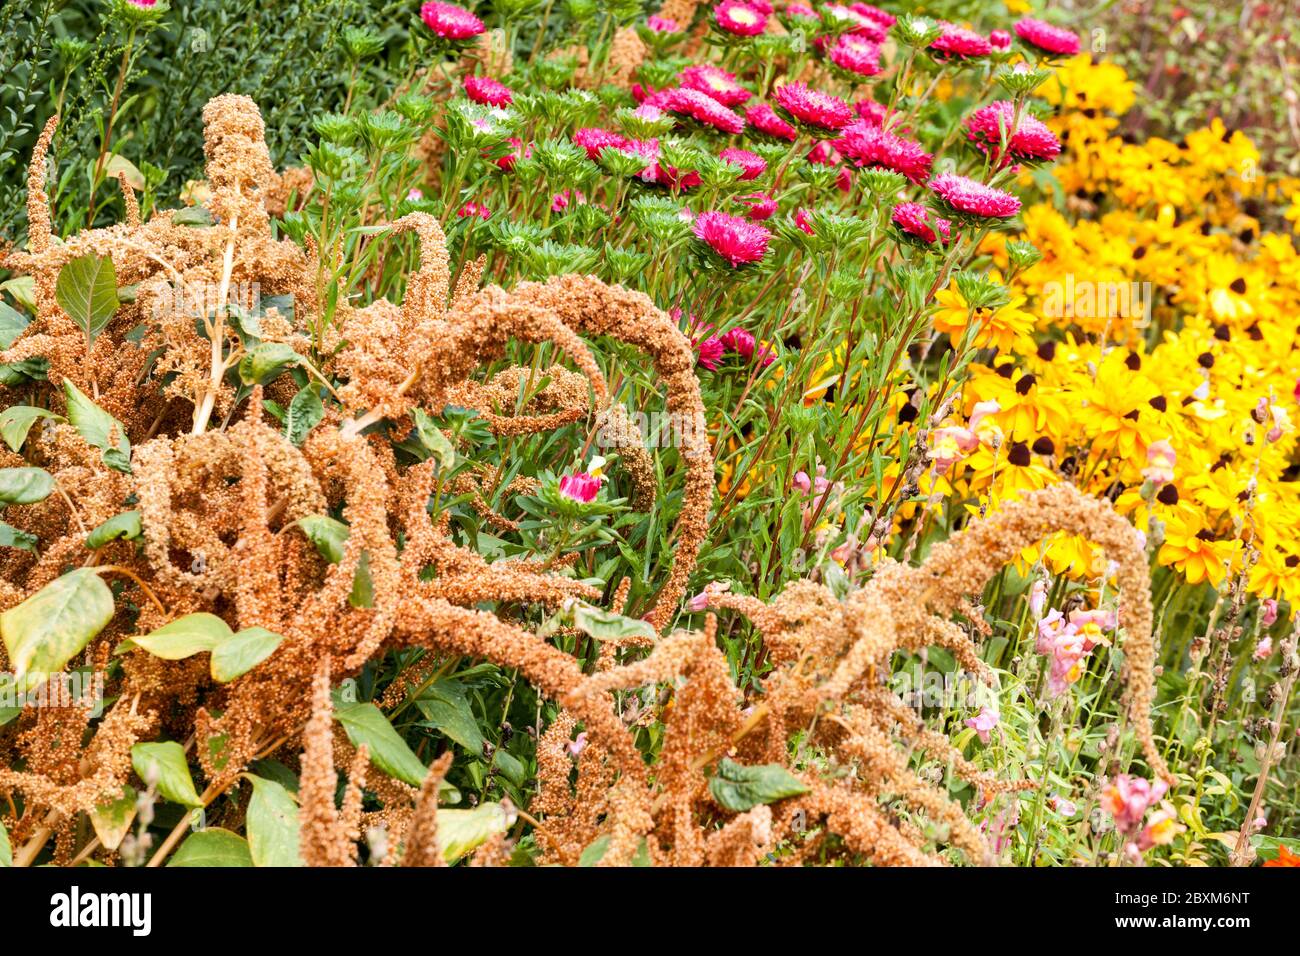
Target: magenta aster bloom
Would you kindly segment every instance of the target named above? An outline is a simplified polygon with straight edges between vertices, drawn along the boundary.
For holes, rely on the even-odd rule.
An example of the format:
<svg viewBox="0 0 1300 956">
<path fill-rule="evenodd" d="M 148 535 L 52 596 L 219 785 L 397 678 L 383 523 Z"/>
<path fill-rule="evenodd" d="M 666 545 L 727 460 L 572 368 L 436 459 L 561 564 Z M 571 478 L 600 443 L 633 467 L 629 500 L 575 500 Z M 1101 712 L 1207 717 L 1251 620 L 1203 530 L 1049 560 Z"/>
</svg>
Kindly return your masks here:
<svg viewBox="0 0 1300 956">
<path fill-rule="evenodd" d="M 728 107 L 738 106 L 751 98 L 752 93 L 738 82 L 734 74 L 710 64 L 687 67 L 679 75 L 678 79 L 681 87 L 699 91 Z"/>
<path fill-rule="evenodd" d="M 767 163 L 763 158 L 754 153 L 747 150 L 736 148 L 727 148 L 720 152 L 719 157 L 726 162 L 741 167 L 744 171 L 740 177 L 741 182 L 756 179 L 766 171 Z"/>
<path fill-rule="evenodd" d="M 427 2 L 421 8 L 421 19 L 439 37 L 449 40 L 464 40 L 481 34 L 486 31 L 484 23 L 470 12 L 453 4 L 441 2 Z"/>
<path fill-rule="evenodd" d="M 661 106 L 671 112 L 687 116 L 699 122 L 730 134 L 737 134 L 743 131 L 745 122 L 743 118 L 708 95 L 695 89 L 679 88 L 667 91 Z"/>
<path fill-rule="evenodd" d="M 989 40 L 992 47 L 998 51 L 1005 51 L 1009 49 L 1012 41 L 1011 34 L 1004 30 L 992 30 L 989 36 Z"/>
<path fill-rule="evenodd" d="M 759 103 L 746 109 L 745 120 L 756 129 L 770 137 L 791 142 L 795 141 L 798 134 L 794 127 L 778 116 L 770 106 L 764 103 Z M 1300 383 L 1297 383 L 1297 391 L 1300 391 Z"/>
<path fill-rule="evenodd" d="M 663 34 L 671 34 L 679 32 L 681 28 L 676 20 L 655 15 L 651 15 L 647 21 L 647 27 L 653 32 Z"/>
<path fill-rule="evenodd" d="M 888 25 L 873 17 L 864 14 L 857 7 L 867 8 L 866 4 L 856 4 L 851 7 L 837 4 L 831 4 L 824 7 L 824 14 L 833 20 L 849 24 L 852 34 L 877 42 L 883 42 L 886 38 Z"/>
<path fill-rule="evenodd" d="M 794 219 L 795 224 L 800 230 L 809 235 L 815 235 L 810 216 L 809 210 L 801 206 L 796 212 Z"/>
<path fill-rule="evenodd" d="M 801 81 L 776 87 L 773 96 L 777 104 L 800 122 L 821 130 L 833 132 L 842 129 L 853 121 L 853 110 L 847 103 L 833 95 L 811 89 Z"/>
<path fill-rule="evenodd" d="M 152 8 L 156 6 L 157 0 L 128 0 L 132 5 L 138 7 L 146 9 Z"/>
<path fill-rule="evenodd" d="M 849 5 L 852 11 L 865 18 L 874 21 L 887 29 L 896 23 L 896 17 L 886 11 L 865 3 L 858 3 Z"/>
<path fill-rule="evenodd" d="M 914 183 L 920 184 L 929 177 L 933 157 L 918 144 L 887 131 L 864 120 L 859 120 L 846 127 L 836 145 L 840 152 L 858 167 L 884 168 L 902 174 Z"/>
<path fill-rule="evenodd" d="M 757 36 L 765 31 L 769 15 L 752 4 L 735 0 L 724 0 L 714 9 L 714 21 L 721 30 L 737 36 Z"/>
<path fill-rule="evenodd" d="M 939 37 L 931 43 L 929 49 L 933 51 L 935 56 L 940 59 L 961 59 L 986 56 L 992 52 L 993 48 L 989 40 L 974 31 L 951 24 L 944 23 Z"/>
<path fill-rule="evenodd" d="M 603 149 L 610 148 L 625 149 L 630 141 L 625 137 L 613 131 L 601 128 L 579 128 L 573 134 L 572 141 L 586 151 L 588 158 L 594 160 L 598 159 Z"/>
<path fill-rule="evenodd" d="M 764 257 L 771 237 L 769 230 L 745 219 L 720 212 L 704 212 L 695 218 L 694 235 L 730 264 L 735 267 L 758 262 Z"/>
<path fill-rule="evenodd" d="M 945 204 L 959 213 L 978 218 L 1009 218 L 1017 214 L 1020 208 L 1020 200 L 1011 194 L 966 177 L 951 173 L 944 173 L 931 180 L 929 187 Z"/>
<path fill-rule="evenodd" d="M 601 487 L 601 480 L 585 472 L 580 472 L 561 477 L 559 484 L 560 493 L 565 496 L 581 503 L 589 503 L 595 499 Z"/>
<path fill-rule="evenodd" d="M 883 126 L 888 111 L 886 106 L 868 97 L 856 103 L 855 108 L 859 116 L 864 120 L 875 126 Z"/>
<path fill-rule="evenodd" d="M 1029 44 L 1039 49 L 1052 54 L 1071 56 L 1078 54 L 1080 49 L 1079 37 L 1073 32 L 1033 18 L 1024 18 L 1016 23 L 1014 27 L 1016 35 Z"/>
<path fill-rule="evenodd" d="M 909 202 L 896 205 L 891 214 L 891 221 L 905 233 L 926 243 L 931 244 L 941 237 L 946 243 L 951 236 L 951 223 L 946 219 L 935 217 L 931 224 L 929 210 L 920 203 Z"/>
<path fill-rule="evenodd" d="M 489 218 L 491 214 L 490 210 L 487 206 L 471 201 L 467 201 L 458 211 L 459 218 L 469 218 L 476 217 L 485 220 Z"/>
<path fill-rule="evenodd" d="M 697 364 L 710 371 L 716 371 L 725 354 L 725 348 L 721 340 L 713 335 L 692 344 L 697 350 Z"/>
<path fill-rule="evenodd" d="M 1055 134 L 1043 123 L 1036 118 L 1024 112 L 1016 121 L 1015 106 L 1011 101 L 1001 100 L 976 110 L 966 121 L 968 137 L 982 152 L 989 153 L 1000 166 L 1012 161 L 1037 162 L 1053 160 L 1061 151 L 1061 145 Z M 1007 136 L 1005 155 L 999 157 L 1003 130 Z M 1010 130 L 1014 121 L 1016 125 L 1015 131 Z"/>
<path fill-rule="evenodd" d="M 747 215 L 750 220 L 755 222 L 767 220 L 773 216 L 778 210 L 778 204 L 772 196 L 763 192 L 755 192 L 741 197 L 738 201 L 748 206 L 749 211 Z"/>
<path fill-rule="evenodd" d="M 512 150 L 496 160 L 496 165 L 503 170 L 508 171 L 512 170 L 518 160 L 522 158 L 530 158 L 532 154 L 532 143 L 526 145 L 518 138 L 512 137 L 507 141 Z"/>
<path fill-rule="evenodd" d="M 485 76 L 471 75 L 464 78 L 463 83 L 466 94 L 474 102 L 503 108 L 510 105 L 513 101 L 513 95 L 510 89 L 495 79 Z"/>
<path fill-rule="evenodd" d="M 829 52 L 829 59 L 836 66 L 855 75 L 866 77 L 872 76 L 880 72 L 880 47 L 877 43 L 855 34 L 843 34 Z"/>
<path fill-rule="evenodd" d="M 812 8 L 803 4 L 796 3 L 787 5 L 784 10 L 784 14 L 787 18 L 796 19 L 820 20 L 820 15 Z"/>
</svg>

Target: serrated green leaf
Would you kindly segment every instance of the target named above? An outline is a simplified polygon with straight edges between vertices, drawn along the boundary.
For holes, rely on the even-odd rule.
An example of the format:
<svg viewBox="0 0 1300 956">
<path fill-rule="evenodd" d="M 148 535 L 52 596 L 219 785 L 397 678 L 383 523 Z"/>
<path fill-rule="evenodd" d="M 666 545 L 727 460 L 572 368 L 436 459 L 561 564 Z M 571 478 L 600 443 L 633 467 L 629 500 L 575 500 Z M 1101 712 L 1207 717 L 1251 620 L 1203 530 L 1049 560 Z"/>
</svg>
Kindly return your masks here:
<svg viewBox="0 0 1300 956">
<path fill-rule="evenodd" d="M 132 764 L 136 773 L 146 784 L 153 783 L 164 797 L 176 803 L 194 808 L 204 806 L 197 792 L 186 760 L 184 750 L 178 742 L 136 743 L 131 750 Z"/>
<path fill-rule="evenodd" d="M 57 302 L 92 342 L 107 324 L 120 305 L 113 262 L 110 256 L 100 256 L 92 253 L 69 261 L 61 270 L 56 283 L 55 295 Z"/>
<path fill-rule="evenodd" d="M 295 867 L 303 865 L 299 852 L 299 838 L 298 805 L 290 792 L 277 782 L 246 773 L 245 777 L 253 784 L 253 794 L 249 802 L 246 820 L 249 850 L 254 865 L 260 867 Z"/>
<path fill-rule="evenodd" d="M 271 655 L 285 638 L 281 635 L 257 626 L 242 630 L 219 643 L 212 652 L 210 670 L 213 678 L 220 683 L 227 683 L 251 670 Z"/>
<path fill-rule="evenodd" d="M 100 450 L 102 459 L 108 467 L 130 474 L 130 444 L 123 425 L 93 402 L 70 379 L 64 378 L 63 385 L 68 407 L 68 419 L 89 445 Z"/>
<path fill-rule="evenodd" d="M 108 587 L 93 569 L 84 568 L 72 571 L 54 580 L 21 603 L 0 614 L 0 629 L 19 690 L 25 692 L 54 673 L 61 671 L 68 661 L 82 650 L 110 622 L 115 610 L 113 596 Z"/>
<path fill-rule="evenodd" d="M 22 505 L 36 503 L 48 497 L 54 489 L 53 477 L 45 469 L 27 467 L 0 468 L 0 507 L 7 505 Z"/>
<path fill-rule="evenodd" d="M 95 527 L 87 536 L 85 546 L 92 550 L 99 548 L 115 540 L 132 540 L 142 536 L 142 517 L 140 511 L 134 510 L 119 514 Z"/>
<path fill-rule="evenodd" d="M 59 422 L 66 421 L 63 417 L 44 409 L 31 406 L 18 405 L 9 407 L 0 413 L 0 437 L 13 452 L 19 453 L 32 426 L 38 418 L 44 418 Z"/>
<path fill-rule="evenodd" d="M 208 828 L 191 834 L 181 845 L 167 863 L 167 867 L 250 867 L 254 865 L 248 842 L 236 833 L 220 828 Z"/>
<path fill-rule="evenodd" d="M 327 516 L 312 515 L 298 519 L 297 524 L 323 557 L 331 563 L 339 563 L 342 559 L 346 542 L 351 532 L 347 524 Z"/>
<path fill-rule="evenodd" d="M 709 779 L 709 789 L 715 801 L 727 810 L 738 813 L 745 812 L 760 804 L 769 804 L 776 801 L 808 792 L 807 786 L 780 764 L 770 764 L 755 766 L 745 766 L 724 758 L 718 763 L 715 775 Z"/>
</svg>

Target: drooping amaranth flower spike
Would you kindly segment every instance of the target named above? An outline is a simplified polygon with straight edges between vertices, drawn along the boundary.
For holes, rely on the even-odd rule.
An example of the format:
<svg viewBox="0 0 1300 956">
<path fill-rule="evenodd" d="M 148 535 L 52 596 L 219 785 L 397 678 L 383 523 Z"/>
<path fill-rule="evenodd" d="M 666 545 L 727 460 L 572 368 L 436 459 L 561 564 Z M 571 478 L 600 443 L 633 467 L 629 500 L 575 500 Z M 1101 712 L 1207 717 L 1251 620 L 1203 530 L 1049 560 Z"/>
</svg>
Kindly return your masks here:
<svg viewBox="0 0 1300 956">
<path fill-rule="evenodd" d="M 485 30 L 484 22 L 468 11 L 456 5 L 442 2 L 427 2 L 421 8 L 421 18 L 430 29 L 441 38 L 451 40 L 463 40 L 482 34 Z"/>
<path fill-rule="evenodd" d="M 846 127 L 840 139 L 835 141 L 836 148 L 857 167 L 883 168 L 897 172 L 917 184 L 924 182 L 930 174 L 933 157 L 917 143 L 903 138 L 885 130 L 867 120 L 859 120 Z"/>
<path fill-rule="evenodd" d="M 601 480 L 585 472 L 580 472 L 561 477 L 559 484 L 560 494 L 582 503 L 588 503 L 594 500 L 601 487 Z"/>
<path fill-rule="evenodd" d="M 699 122 L 730 134 L 738 134 L 744 130 L 745 122 L 743 118 L 711 97 L 695 89 L 678 88 L 665 91 L 662 102 L 657 104 L 671 112 L 687 116 Z"/>
<path fill-rule="evenodd" d="M 721 30 L 737 36 L 758 36 L 766 30 L 768 16 L 754 5 L 738 0 L 723 0 L 714 10 L 714 21 Z"/>
<path fill-rule="evenodd" d="M 463 83 L 466 94 L 474 102 L 501 108 L 511 105 L 513 101 L 513 93 L 508 87 L 491 77 L 476 75 L 469 75 L 464 78 Z"/>
<path fill-rule="evenodd" d="M 745 219 L 715 211 L 702 213 L 696 218 L 693 229 L 696 237 L 705 243 L 720 257 L 734 267 L 755 263 L 761 260 L 766 253 L 771 234 L 769 230 Z"/>
<path fill-rule="evenodd" d="M 686 68 L 679 75 L 678 79 L 681 87 L 699 91 L 728 107 L 738 106 L 751 98 L 752 93 L 738 82 L 734 74 L 710 64 L 703 64 Z"/>
<path fill-rule="evenodd" d="M 812 89 L 802 82 L 796 82 L 776 87 L 772 96 L 780 107 L 800 122 L 821 131 L 836 132 L 850 124 L 854 117 L 853 109 L 844 101 L 833 95 Z"/>
<path fill-rule="evenodd" d="M 931 43 L 929 49 L 933 51 L 935 56 L 940 59 L 962 59 L 986 56 L 992 52 L 993 48 L 989 40 L 974 31 L 948 23 L 944 23 L 939 37 Z"/>
<path fill-rule="evenodd" d="M 1019 199 L 1007 192 L 954 173 L 944 173 L 931 180 L 929 187 L 945 204 L 957 213 L 979 218 L 1011 218 L 1019 212 L 1021 204 Z"/>
<path fill-rule="evenodd" d="M 1032 46 L 1049 53 L 1066 56 L 1072 56 L 1079 53 L 1080 45 L 1078 36 L 1073 32 L 1033 18 L 1024 18 L 1016 23 L 1014 27 L 1017 36 Z"/>
<path fill-rule="evenodd" d="M 1024 111 L 1017 121 L 1015 104 L 1007 100 L 1000 100 L 976 110 L 967 120 L 968 137 L 981 151 L 989 154 L 1000 166 L 1012 161 L 1027 162 L 1051 161 L 1061 152 L 1061 144 L 1056 135 L 1041 121 Z M 1004 131 L 1007 137 L 1005 155 L 999 156 Z M 1014 122 L 1016 129 L 1011 130 Z"/>
</svg>

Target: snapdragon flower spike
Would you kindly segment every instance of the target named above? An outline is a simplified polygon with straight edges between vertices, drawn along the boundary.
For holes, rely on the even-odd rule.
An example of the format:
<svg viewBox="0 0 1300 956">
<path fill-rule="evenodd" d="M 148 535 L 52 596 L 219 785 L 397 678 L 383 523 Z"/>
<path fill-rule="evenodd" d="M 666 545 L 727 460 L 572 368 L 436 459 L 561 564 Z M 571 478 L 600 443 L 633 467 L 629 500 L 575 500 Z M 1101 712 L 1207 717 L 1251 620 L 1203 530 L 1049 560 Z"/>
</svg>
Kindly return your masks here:
<svg viewBox="0 0 1300 956">
<path fill-rule="evenodd" d="M 829 61 L 836 67 L 855 77 L 869 77 L 877 74 L 881 71 L 880 62 L 881 49 L 878 43 L 855 34 L 845 34 L 840 36 L 828 54 Z"/>
<path fill-rule="evenodd" d="M 744 130 L 745 121 L 741 116 L 711 97 L 695 89 L 679 88 L 663 92 L 661 101 L 653 103 L 675 114 L 686 116 L 700 123 L 729 134 L 739 134 Z"/>
<path fill-rule="evenodd" d="M 573 474 L 562 476 L 559 483 L 559 490 L 562 495 L 580 503 L 590 503 L 595 499 L 601 488 L 601 480 L 585 472 L 578 472 Z"/>
<path fill-rule="evenodd" d="M 725 33 L 739 37 L 750 37 L 757 36 L 765 32 L 769 15 L 756 5 L 738 0 L 724 0 L 714 9 L 713 20 L 717 27 Z"/>
<path fill-rule="evenodd" d="M 988 56 L 994 48 L 987 38 L 971 30 L 948 23 L 943 23 L 941 35 L 930 44 L 929 49 L 934 57 L 941 60 L 956 59 L 960 60 Z"/>
<path fill-rule="evenodd" d="M 754 153 L 747 150 L 736 148 L 727 148 L 718 153 L 721 159 L 731 164 L 742 168 L 743 172 L 739 178 L 742 182 L 757 179 L 767 170 L 767 163 L 763 158 Z"/>
<path fill-rule="evenodd" d="M 907 238 L 920 241 L 916 244 L 931 245 L 939 241 L 946 244 L 951 239 L 952 229 L 950 221 L 936 216 L 931 221 L 931 212 L 921 203 L 908 202 L 896 205 L 891 213 L 891 220 Z"/>
<path fill-rule="evenodd" d="M 1024 18 L 1015 24 L 1014 29 L 1017 36 L 1026 43 L 1037 49 L 1054 55 L 1071 56 L 1079 53 L 1080 45 L 1078 36 L 1073 32 L 1033 18 Z"/>
<path fill-rule="evenodd" d="M 508 87 L 491 77 L 476 75 L 467 75 L 462 82 L 467 96 L 475 102 L 502 108 L 509 106 L 513 103 L 513 93 Z"/>
<path fill-rule="evenodd" d="M 757 131 L 771 138 L 789 142 L 793 142 L 797 139 L 798 133 L 794 127 L 776 114 L 772 107 L 765 103 L 760 103 L 747 108 L 745 115 L 746 121 Z M 1300 383 L 1296 388 L 1300 392 Z"/>
<path fill-rule="evenodd" d="M 846 127 L 840 139 L 835 141 L 835 145 L 844 156 L 857 167 L 885 168 L 900 173 L 916 184 L 921 184 L 929 177 L 933 159 L 919 144 L 886 131 L 866 120 L 859 120 Z"/>
<path fill-rule="evenodd" d="M 693 225 L 694 235 L 718 256 L 732 267 L 737 268 L 759 262 L 765 256 L 772 233 L 767 229 L 743 218 L 715 211 L 698 214 Z"/>
<path fill-rule="evenodd" d="M 854 115 L 853 110 L 847 103 L 834 95 L 811 89 L 803 82 L 795 82 L 776 87 L 772 94 L 776 105 L 805 127 L 820 134 L 836 133 L 851 123 Z"/>
<path fill-rule="evenodd" d="M 485 32 L 485 25 L 482 20 L 463 8 L 453 4 L 441 2 L 429 2 L 422 5 L 420 13 L 421 18 L 428 28 L 442 39 L 456 41 L 465 40 L 481 34 Z"/>
<path fill-rule="evenodd" d="M 703 64 L 686 68 L 678 76 L 680 87 L 697 90 L 712 98 L 727 107 L 739 106 L 751 98 L 753 94 L 738 82 L 734 74 L 710 64 Z"/>
<path fill-rule="evenodd" d="M 1009 219 L 1020 211 L 1020 200 L 1007 192 L 954 173 L 944 173 L 932 179 L 928 187 L 952 213 L 975 219 Z"/>
<path fill-rule="evenodd" d="M 1047 162 L 1055 159 L 1061 150 L 1060 140 L 1043 122 L 1025 112 L 1016 120 L 1014 102 L 1000 100 L 976 110 L 967 120 L 966 126 L 969 138 L 977 148 L 986 153 L 1000 166 L 1011 162 Z M 1005 155 L 999 155 L 1002 151 L 1001 140 L 1004 130 L 1007 136 Z M 1014 121 L 1016 130 L 1010 130 Z"/>
</svg>

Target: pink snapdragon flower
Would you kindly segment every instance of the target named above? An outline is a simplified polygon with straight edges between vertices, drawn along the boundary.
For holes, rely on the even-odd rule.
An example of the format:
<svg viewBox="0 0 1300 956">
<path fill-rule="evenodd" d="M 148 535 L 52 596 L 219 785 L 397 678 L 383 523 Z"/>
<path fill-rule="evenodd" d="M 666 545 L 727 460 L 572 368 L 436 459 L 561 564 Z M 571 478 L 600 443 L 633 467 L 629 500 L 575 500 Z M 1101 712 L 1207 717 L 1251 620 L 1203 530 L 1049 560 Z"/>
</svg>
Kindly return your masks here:
<svg viewBox="0 0 1300 956">
<path fill-rule="evenodd" d="M 579 472 L 563 476 L 560 480 L 559 487 L 560 493 L 573 500 L 582 503 L 589 503 L 595 499 L 601 487 L 601 479 L 584 472 Z"/>
<path fill-rule="evenodd" d="M 1167 784 L 1158 778 L 1154 783 L 1142 778 L 1120 773 L 1100 794 L 1100 803 L 1112 816 L 1117 830 L 1123 833 L 1132 833 L 1139 827 L 1148 809 L 1158 803 L 1167 791 Z"/>
<path fill-rule="evenodd" d="M 989 743 L 991 731 L 996 728 L 1000 720 L 1000 716 L 997 710 L 984 705 L 976 717 L 965 720 L 964 724 L 968 727 L 974 729 L 982 743 Z"/>
<path fill-rule="evenodd" d="M 1177 460 L 1177 455 L 1169 440 L 1161 439 L 1150 444 L 1147 449 L 1147 466 L 1142 473 L 1145 478 L 1157 486 L 1164 485 L 1174 480 L 1174 470 Z"/>
<path fill-rule="evenodd" d="M 1260 626 L 1264 628 L 1271 627 L 1277 620 L 1279 615 L 1278 606 L 1278 601 L 1273 598 L 1266 598 L 1261 602 L 1262 612 L 1260 619 Z"/>
</svg>

